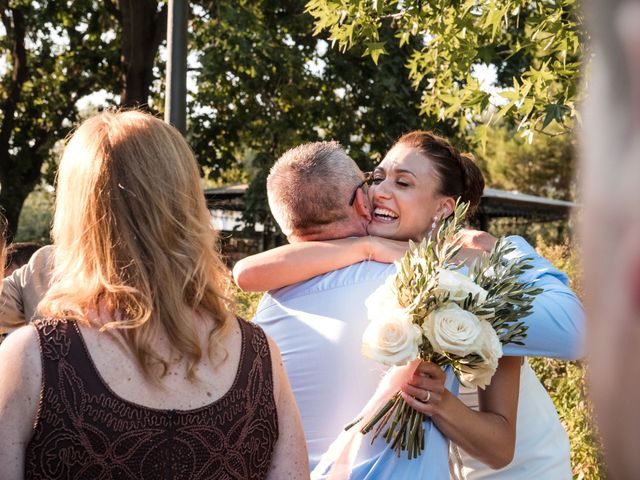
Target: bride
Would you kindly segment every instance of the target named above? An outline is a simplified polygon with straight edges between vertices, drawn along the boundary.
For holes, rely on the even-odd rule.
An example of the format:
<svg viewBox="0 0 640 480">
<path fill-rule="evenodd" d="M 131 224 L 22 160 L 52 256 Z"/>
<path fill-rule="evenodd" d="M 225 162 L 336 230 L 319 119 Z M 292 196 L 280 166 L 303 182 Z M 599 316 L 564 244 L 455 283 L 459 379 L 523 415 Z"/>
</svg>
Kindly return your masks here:
<svg viewBox="0 0 640 480">
<path fill-rule="evenodd" d="M 269 290 L 281 287 L 367 259 L 389 262 L 399 258 L 406 248 L 406 239 L 418 241 L 431 232 L 441 220 L 451 215 L 457 197 L 471 203 L 471 211 L 478 205 L 484 186 L 482 175 L 470 156 L 461 154 L 445 140 L 431 133 L 418 131 L 401 137 L 373 173 L 368 175 L 362 188 L 371 183 L 368 191 L 372 212 L 368 233 L 374 236 L 325 242 L 305 242 L 288 245 L 244 259 L 236 264 L 234 275 L 239 286 L 246 290 Z M 409 389 L 402 395 L 415 408 L 432 417 L 434 424 L 461 449 L 454 445 L 451 453 L 452 473 L 462 479 L 491 478 L 519 479 L 540 478 L 571 479 L 568 439 L 548 395 L 526 362 L 516 358 L 504 357 L 507 363 L 517 362 L 519 372 L 505 373 L 514 368 L 502 364 L 491 385 L 484 391 L 465 391 L 462 397 L 467 405 L 485 412 L 484 424 L 469 420 L 467 411 L 460 409 L 446 391 L 443 396 L 444 401 L 429 404 L 419 401 L 425 394 Z M 580 331 L 581 308 L 574 295 L 562 284 L 563 276 L 519 237 L 509 237 L 512 243 L 534 259 L 536 273 L 546 289 L 563 295 L 546 294 L 537 307 L 568 331 Z M 557 344 L 537 325 L 529 331 L 526 347 L 506 349 L 509 355 L 546 355 L 566 358 L 576 356 L 574 344 Z M 487 433 L 481 429 L 490 430 L 509 445 L 509 438 L 515 435 L 515 454 L 501 464 L 485 454 Z M 496 239 L 483 232 L 469 232 L 466 243 L 483 251 L 490 251 Z M 508 405 L 518 405 L 519 414 L 516 422 L 516 411 Z M 490 442 L 492 449 L 500 448 L 498 444 Z M 381 237 L 404 242 L 386 241 Z M 489 463 L 495 470 L 480 462 Z"/>
</svg>

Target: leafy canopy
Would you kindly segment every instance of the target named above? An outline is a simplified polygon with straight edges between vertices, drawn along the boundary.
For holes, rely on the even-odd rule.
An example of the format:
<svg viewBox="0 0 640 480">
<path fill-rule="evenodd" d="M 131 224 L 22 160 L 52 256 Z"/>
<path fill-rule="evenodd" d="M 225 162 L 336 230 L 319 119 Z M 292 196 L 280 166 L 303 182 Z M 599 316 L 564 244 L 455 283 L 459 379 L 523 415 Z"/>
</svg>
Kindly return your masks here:
<svg viewBox="0 0 640 480">
<path fill-rule="evenodd" d="M 499 120 L 511 122 L 530 142 L 535 132 L 558 134 L 570 130 L 576 117 L 577 86 L 584 51 L 580 31 L 582 20 L 574 0 L 308 0 L 307 10 L 315 19 L 315 33 L 328 32 L 331 41 L 342 51 L 358 47 L 376 63 L 389 52 L 390 42 L 381 39 L 380 31 L 388 26 L 396 32 L 392 41 L 402 46 L 414 40 L 406 68 L 413 87 L 421 92 L 421 113 L 436 116 L 440 119 L 454 119 L 461 132 L 472 126 L 486 141 L 487 125 Z M 490 66 L 496 71 L 498 92 L 493 96 L 473 72 L 478 65 Z"/>
</svg>

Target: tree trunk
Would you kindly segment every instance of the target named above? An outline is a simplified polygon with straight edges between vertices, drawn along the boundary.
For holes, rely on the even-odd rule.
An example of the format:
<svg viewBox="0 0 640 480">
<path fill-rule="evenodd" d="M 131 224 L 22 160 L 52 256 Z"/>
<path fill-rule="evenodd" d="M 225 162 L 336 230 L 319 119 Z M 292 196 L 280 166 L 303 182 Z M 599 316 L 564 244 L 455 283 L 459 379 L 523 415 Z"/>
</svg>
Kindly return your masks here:
<svg viewBox="0 0 640 480">
<path fill-rule="evenodd" d="M 119 18 L 122 30 L 122 37 L 121 42 L 122 48 L 121 57 L 123 76 L 123 89 L 121 93 L 121 105 L 125 107 L 141 107 L 146 108 L 148 103 L 150 87 L 153 80 L 153 66 L 160 44 L 166 39 L 167 21 L 167 4 L 163 5 L 162 9 L 158 11 L 158 2 L 154 0 L 139 0 L 134 2 L 128 1 L 119 1 Z"/>
<path fill-rule="evenodd" d="M 4 208 L 4 214 L 7 220 L 7 241 L 11 241 L 17 229 L 19 213 L 25 198 L 34 186 L 26 184 L 14 185 L 16 178 L 10 170 L 12 165 L 10 154 L 12 133 L 15 122 L 15 115 L 18 103 L 20 99 L 23 85 L 28 77 L 28 70 L 25 46 L 25 38 L 26 34 L 24 16 L 19 8 L 9 8 L 6 1 L 0 1 L 0 16 L 7 35 L 11 40 L 12 77 L 7 90 L 7 96 L 1 106 L 2 110 L 2 120 L 0 127 L 0 203 Z M 23 185 L 28 189 L 25 195 L 14 197 L 16 191 L 22 189 Z M 37 167 L 39 173 L 41 164 Z"/>
</svg>

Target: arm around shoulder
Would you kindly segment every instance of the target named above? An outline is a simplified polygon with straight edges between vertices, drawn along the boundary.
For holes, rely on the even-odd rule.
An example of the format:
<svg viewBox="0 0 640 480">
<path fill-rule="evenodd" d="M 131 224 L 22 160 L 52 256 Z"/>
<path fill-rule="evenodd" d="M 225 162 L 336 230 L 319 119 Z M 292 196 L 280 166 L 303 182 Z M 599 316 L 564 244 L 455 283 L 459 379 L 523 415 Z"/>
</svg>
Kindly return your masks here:
<svg viewBox="0 0 640 480">
<path fill-rule="evenodd" d="M 507 237 L 514 247 L 513 258 L 530 257 L 532 268 L 526 272 L 520 280 L 533 282 L 533 285 L 542 289 L 542 293 L 534 299 L 532 313 L 523 319 L 528 328 L 527 335 L 523 346 L 512 344 L 504 345 L 504 355 L 539 356 L 569 360 L 576 360 L 582 356 L 584 339 L 585 319 L 583 306 L 576 294 L 569 288 L 567 275 L 541 256 L 521 237 Z"/>
<path fill-rule="evenodd" d="M 272 339 L 268 337 L 272 363 L 272 367 L 274 383 L 274 394 L 278 418 L 278 428 L 279 432 L 268 478 L 272 480 L 283 479 L 309 479 L 309 470 L 308 456 L 301 419 L 283 364 L 278 347 Z"/>
<path fill-rule="evenodd" d="M 367 259 L 369 255 L 367 237 L 320 241 L 298 242 L 277 247 L 242 259 L 235 264 L 233 271 L 234 280 L 239 287 L 246 291 L 266 291 L 287 286 Z"/>
<path fill-rule="evenodd" d="M 2 468 L 4 479 L 24 479 L 24 463 L 26 448 L 31 436 L 38 409 L 41 386 L 42 369 L 37 334 L 34 328 L 30 326 L 26 326 L 12 333 L 0 346 L 0 464 Z"/>
</svg>

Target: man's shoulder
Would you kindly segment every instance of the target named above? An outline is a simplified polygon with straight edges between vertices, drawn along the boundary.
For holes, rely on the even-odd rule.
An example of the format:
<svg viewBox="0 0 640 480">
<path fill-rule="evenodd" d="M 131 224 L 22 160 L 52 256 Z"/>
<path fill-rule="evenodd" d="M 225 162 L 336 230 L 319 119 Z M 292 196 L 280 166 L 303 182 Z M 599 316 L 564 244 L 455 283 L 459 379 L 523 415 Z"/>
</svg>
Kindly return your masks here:
<svg viewBox="0 0 640 480">
<path fill-rule="evenodd" d="M 362 287 L 368 288 L 372 285 L 382 284 L 386 278 L 396 272 L 395 265 L 368 261 L 359 263 L 330 272 L 290 286 L 268 292 L 263 298 L 263 303 L 273 299 L 279 303 L 310 295 L 320 295 L 341 289 Z"/>
</svg>

